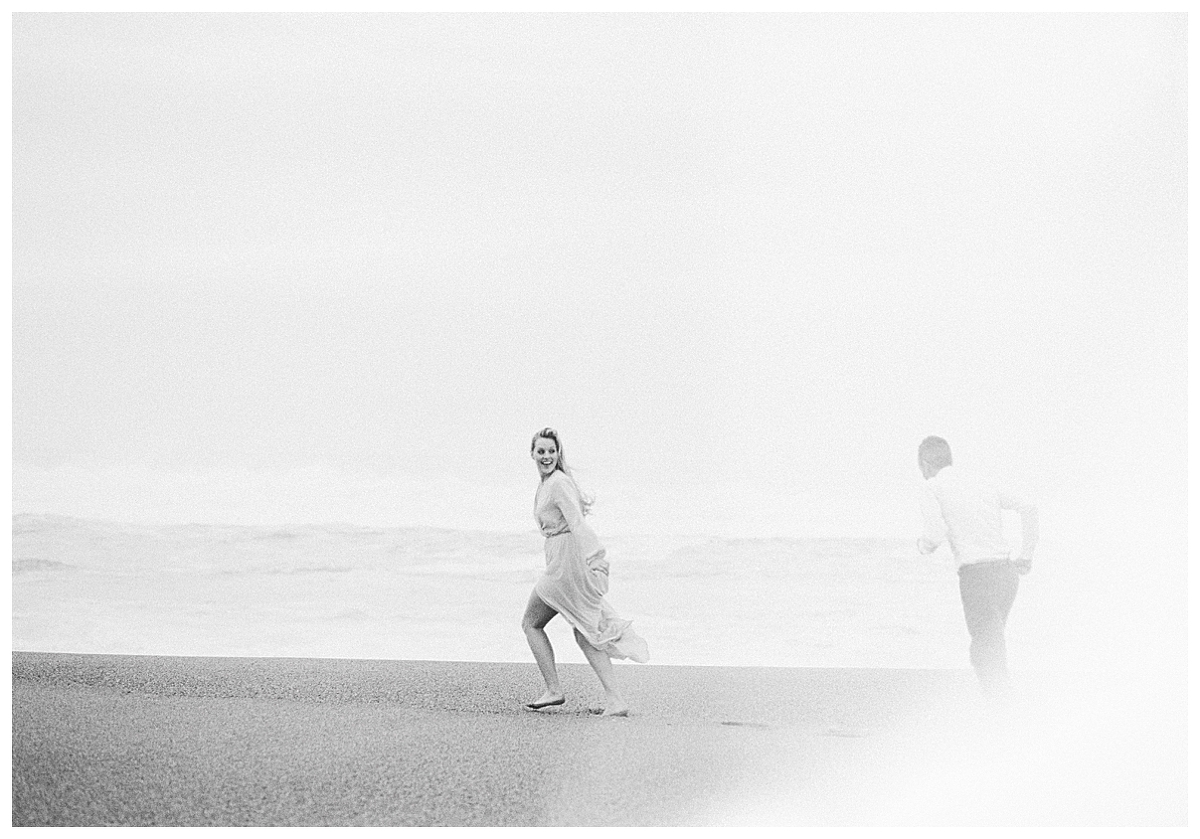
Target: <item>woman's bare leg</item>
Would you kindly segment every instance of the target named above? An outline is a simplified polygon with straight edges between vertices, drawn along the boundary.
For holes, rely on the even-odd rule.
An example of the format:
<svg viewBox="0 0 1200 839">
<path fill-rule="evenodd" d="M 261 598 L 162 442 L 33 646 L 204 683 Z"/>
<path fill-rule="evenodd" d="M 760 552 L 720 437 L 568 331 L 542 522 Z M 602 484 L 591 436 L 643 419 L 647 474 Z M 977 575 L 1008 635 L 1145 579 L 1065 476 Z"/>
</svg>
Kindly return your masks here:
<svg viewBox="0 0 1200 839">
<path fill-rule="evenodd" d="M 629 712 L 628 706 L 617 691 L 615 675 L 609 654 L 592 646 L 580 632 L 577 628 L 574 633 L 577 642 L 599 679 L 605 692 L 605 706 L 602 712 L 602 716 L 627 716 Z"/>
<path fill-rule="evenodd" d="M 522 627 L 547 687 L 546 693 L 532 704 L 542 704 L 564 698 L 556 669 L 554 651 L 544 628 L 557 612 L 543 601 L 536 592 L 531 593 L 522 622 Z"/>
</svg>

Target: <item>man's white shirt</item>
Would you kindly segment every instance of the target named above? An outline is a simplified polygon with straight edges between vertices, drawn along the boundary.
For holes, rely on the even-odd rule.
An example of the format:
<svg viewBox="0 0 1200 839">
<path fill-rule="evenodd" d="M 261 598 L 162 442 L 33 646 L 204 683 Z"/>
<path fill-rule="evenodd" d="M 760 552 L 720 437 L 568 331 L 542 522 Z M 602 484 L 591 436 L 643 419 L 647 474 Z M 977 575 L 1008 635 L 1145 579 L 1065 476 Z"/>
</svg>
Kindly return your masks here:
<svg viewBox="0 0 1200 839">
<path fill-rule="evenodd" d="M 1000 491 L 989 484 L 952 466 L 947 466 L 923 483 L 921 498 L 924 529 L 917 546 L 922 553 L 931 553 L 947 540 L 959 565 L 1010 559 L 1013 550 L 1004 537 L 1002 509 L 1019 511 L 1022 521 L 1022 541 L 1021 558 L 1030 560 L 1037 541 L 1037 524 L 1036 507 L 1012 494 Z"/>
</svg>

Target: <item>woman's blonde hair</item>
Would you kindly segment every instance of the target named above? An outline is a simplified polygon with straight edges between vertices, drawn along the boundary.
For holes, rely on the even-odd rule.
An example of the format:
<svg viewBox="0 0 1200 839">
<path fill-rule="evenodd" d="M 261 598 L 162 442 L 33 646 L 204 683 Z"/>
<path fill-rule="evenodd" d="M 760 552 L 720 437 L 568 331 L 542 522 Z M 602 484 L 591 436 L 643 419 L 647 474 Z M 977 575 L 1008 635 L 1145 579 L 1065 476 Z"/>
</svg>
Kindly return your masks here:
<svg viewBox="0 0 1200 839">
<path fill-rule="evenodd" d="M 531 454 L 536 446 L 536 441 L 540 438 L 550 439 L 554 441 L 558 456 L 556 464 L 556 470 L 561 471 L 570 479 L 580 493 L 581 509 L 584 515 L 589 514 L 595 498 L 584 493 L 577 483 L 571 470 L 567 465 L 564 458 L 562 444 L 557 431 L 550 427 L 546 427 L 535 433 L 531 439 Z"/>
</svg>

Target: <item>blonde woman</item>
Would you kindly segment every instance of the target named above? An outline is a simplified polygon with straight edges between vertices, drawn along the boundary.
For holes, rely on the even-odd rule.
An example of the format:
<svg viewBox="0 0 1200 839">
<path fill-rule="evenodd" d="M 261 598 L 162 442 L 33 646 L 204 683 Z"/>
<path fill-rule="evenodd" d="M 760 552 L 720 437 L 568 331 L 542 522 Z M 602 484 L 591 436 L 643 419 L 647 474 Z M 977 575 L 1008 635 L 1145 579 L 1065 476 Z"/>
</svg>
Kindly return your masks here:
<svg viewBox="0 0 1200 839">
<path fill-rule="evenodd" d="M 605 692 L 605 707 L 591 710 L 604 716 L 628 716 L 629 708 L 617 689 L 611 658 L 619 658 L 645 662 L 649 657 L 647 644 L 632 628 L 631 621 L 622 620 L 606 602 L 609 568 L 604 549 L 584 517 L 590 509 L 590 500 L 581 493 L 566 464 L 557 432 L 547 427 L 533 435 L 530 452 L 541 480 L 535 496 L 535 517 L 545 538 L 546 569 L 531 593 L 521 625 L 546 684 L 545 694 L 523 707 L 535 710 L 564 705 L 565 699 L 557 674 L 553 648 L 543 628 L 558 614 L 573 626 L 575 639 L 598 677 Z"/>
</svg>

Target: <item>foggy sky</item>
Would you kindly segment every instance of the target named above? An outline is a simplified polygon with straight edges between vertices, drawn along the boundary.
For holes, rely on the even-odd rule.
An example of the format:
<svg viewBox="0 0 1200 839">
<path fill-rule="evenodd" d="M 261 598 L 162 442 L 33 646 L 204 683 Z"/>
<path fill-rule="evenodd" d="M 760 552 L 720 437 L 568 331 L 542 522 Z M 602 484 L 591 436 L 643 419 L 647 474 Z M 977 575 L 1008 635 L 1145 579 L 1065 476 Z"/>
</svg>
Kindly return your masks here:
<svg viewBox="0 0 1200 839">
<path fill-rule="evenodd" d="M 997 475 L 1041 504 L 1045 529 L 1165 533 L 1183 545 L 1186 498 L 1186 16 L 15 16 L 13 22 L 13 510 L 137 521 L 344 522 L 514 530 L 532 527 L 531 432 L 552 424 L 596 505 L 602 531 L 907 536 L 915 531 L 916 446 L 927 433 L 948 437 L 958 461 Z"/>
</svg>

